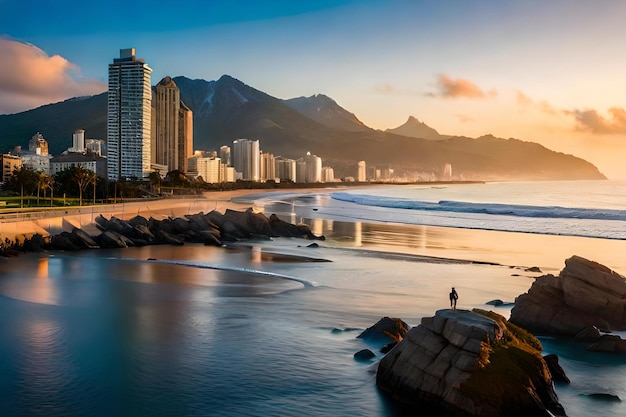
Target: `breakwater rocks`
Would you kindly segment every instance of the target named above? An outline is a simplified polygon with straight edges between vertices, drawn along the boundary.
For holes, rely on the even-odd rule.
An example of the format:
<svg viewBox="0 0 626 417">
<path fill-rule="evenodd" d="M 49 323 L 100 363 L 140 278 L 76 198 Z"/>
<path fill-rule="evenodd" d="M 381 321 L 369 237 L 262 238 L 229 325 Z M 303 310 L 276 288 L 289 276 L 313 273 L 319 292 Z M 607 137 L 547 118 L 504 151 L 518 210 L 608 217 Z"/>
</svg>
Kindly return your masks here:
<svg viewBox="0 0 626 417">
<path fill-rule="evenodd" d="M 379 363 L 376 380 L 377 386 L 396 400 L 414 407 L 421 415 L 490 416 L 537 416 L 566 415 L 554 391 L 549 369 L 540 354 L 542 347 L 536 338 L 524 330 L 508 322 L 498 314 L 481 310 L 438 310 L 434 317 L 423 318 L 420 325 L 411 329 L 400 342 Z"/>
<path fill-rule="evenodd" d="M 119 248 L 159 244 L 181 245 L 186 242 L 220 246 L 228 242 L 240 241 L 252 238 L 292 237 L 324 240 L 323 236 L 315 236 L 308 225 L 295 225 L 280 219 L 273 213 L 269 218 L 261 213 L 254 213 L 252 209 L 241 211 L 227 209 L 224 214 L 215 211 L 159 220 L 152 218 L 147 219 L 138 215 L 126 221 L 113 217 L 107 219 L 100 215 L 95 220 L 99 234 L 90 234 L 78 228 L 52 236 L 45 248 L 56 250 L 75 250 L 101 248 Z"/>
<path fill-rule="evenodd" d="M 626 354 L 626 342 L 618 336 L 601 334 L 613 330 L 626 330 L 626 278 L 605 266 L 578 256 L 573 256 L 565 261 L 565 267 L 558 276 L 549 274 L 537 278 L 527 293 L 518 296 L 511 314 L 510 321 L 539 334 L 571 337 L 582 342 L 590 342 L 588 350 Z"/>
</svg>

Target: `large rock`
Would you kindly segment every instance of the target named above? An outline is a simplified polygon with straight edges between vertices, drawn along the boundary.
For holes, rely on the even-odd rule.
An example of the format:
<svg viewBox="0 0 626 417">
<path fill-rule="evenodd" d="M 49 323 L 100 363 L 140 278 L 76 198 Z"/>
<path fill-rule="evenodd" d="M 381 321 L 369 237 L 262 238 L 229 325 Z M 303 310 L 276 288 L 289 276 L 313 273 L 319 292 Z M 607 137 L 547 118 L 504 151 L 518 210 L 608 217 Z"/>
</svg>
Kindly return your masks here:
<svg viewBox="0 0 626 417">
<path fill-rule="evenodd" d="M 386 343 L 393 342 L 397 342 L 401 341 L 409 330 L 409 326 L 399 318 L 383 317 L 375 324 L 367 329 L 357 336 L 358 338 L 374 340 L 384 339 Z"/>
<path fill-rule="evenodd" d="M 380 361 L 376 381 L 379 388 L 398 401 L 410 404 L 418 410 L 423 409 L 433 410 L 435 415 L 474 416 L 488 417 L 497 416 L 538 416 L 565 415 L 553 388 L 551 376 L 546 364 L 540 354 L 541 345 L 536 338 L 514 325 L 509 325 L 503 317 L 496 314 L 478 311 L 482 314 L 465 310 L 439 310 L 434 317 L 424 318 L 419 326 L 412 328 L 401 342 Z"/>
<path fill-rule="evenodd" d="M 527 293 L 519 296 L 511 313 L 510 321 L 530 330 L 542 334 L 575 336 L 586 328 L 594 326 L 604 331 L 613 330 L 626 330 L 626 278 L 602 265 L 574 255 L 565 261 L 565 267 L 558 276 L 546 275 L 537 278 Z"/>
</svg>

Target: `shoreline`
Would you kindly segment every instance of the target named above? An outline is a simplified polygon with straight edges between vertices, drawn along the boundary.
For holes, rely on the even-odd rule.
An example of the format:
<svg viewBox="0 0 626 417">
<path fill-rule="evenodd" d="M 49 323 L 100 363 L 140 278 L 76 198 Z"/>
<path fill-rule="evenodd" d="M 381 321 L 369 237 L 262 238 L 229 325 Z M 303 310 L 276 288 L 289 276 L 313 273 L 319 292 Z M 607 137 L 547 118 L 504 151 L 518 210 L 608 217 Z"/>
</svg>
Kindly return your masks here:
<svg viewBox="0 0 626 417">
<path fill-rule="evenodd" d="M 254 207 L 254 201 L 243 198 L 248 195 L 260 195 L 273 192 L 303 194 L 312 194 L 324 192 L 325 188 L 296 188 L 287 190 L 242 189 L 204 193 L 200 198 L 186 199 L 170 199 L 130 202 L 104 206 L 87 206 L 71 210 L 57 217 L 10 222 L 0 221 L 0 238 L 13 240 L 17 238 L 21 240 L 37 233 L 45 237 L 66 231 L 70 232 L 75 227 L 84 229 L 89 233 L 99 233 L 94 220 L 99 214 L 109 218 L 114 216 L 122 220 L 128 220 L 136 215 L 161 219 L 216 210 L 223 213 L 228 209 L 244 211 L 250 208 L 266 215 L 274 214 L 294 224 L 298 218 L 310 227 L 314 234 L 329 237 L 325 245 L 364 250 L 425 257 L 442 261 L 484 263 L 516 267 L 539 267 L 543 271 L 558 272 L 567 258 L 577 255 L 605 265 L 621 273 L 626 272 L 626 259 L 622 256 L 626 251 L 626 241 L 622 240 L 584 237 L 514 232 L 409 224 L 336 220 L 315 216 L 315 212 L 308 211 L 305 215 L 289 216 L 280 212 L 265 213 L 265 207 Z"/>
</svg>

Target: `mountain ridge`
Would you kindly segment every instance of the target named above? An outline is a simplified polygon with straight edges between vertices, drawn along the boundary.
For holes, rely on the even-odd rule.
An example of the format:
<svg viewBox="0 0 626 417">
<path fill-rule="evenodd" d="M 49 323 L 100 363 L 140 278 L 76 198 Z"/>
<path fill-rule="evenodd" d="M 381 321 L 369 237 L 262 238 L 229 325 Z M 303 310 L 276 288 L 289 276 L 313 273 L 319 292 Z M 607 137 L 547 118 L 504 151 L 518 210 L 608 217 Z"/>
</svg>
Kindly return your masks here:
<svg viewBox="0 0 626 417">
<path fill-rule="evenodd" d="M 368 165 L 393 167 L 396 172 L 411 175 L 440 175 L 445 164 L 452 164 L 454 173 L 467 180 L 516 179 L 601 179 L 605 178 L 593 164 L 575 156 L 554 152 L 538 144 L 514 139 L 503 139 L 486 136 L 474 139 L 460 136 L 445 136 L 411 116 L 407 121 L 421 129 L 420 138 L 397 134 L 400 127 L 383 131 L 371 129 L 365 125 L 352 113 L 341 107 L 331 98 L 322 94 L 306 97 L 282 100 L 254 88 L 228 75 L 224 75 L 216 81 L 194 80 L 181 76 L 172 78 L 181 91 L 181 99 L 194 112 L 194 149 L 216 150 L 238 138 L 259 139 L 263 150 L 282 156 L 297 159 L 310 152 L 322 157 L 325 164 L 334 167 L 337 177 L 356 175 L 356 162 L 364 159 Z M 58 154 L 71 145 L 72 134 L 77 128 L 85 129 L 87 137 L 106 138 L 106 93 L 90 97 L 51 104 L 17 114 L 0 116 L 0 150 L 5 152 L 16 145 L 26 145 L 31 136 L 40 130 L 49 142 L 51 153 Z"/>
</svg>

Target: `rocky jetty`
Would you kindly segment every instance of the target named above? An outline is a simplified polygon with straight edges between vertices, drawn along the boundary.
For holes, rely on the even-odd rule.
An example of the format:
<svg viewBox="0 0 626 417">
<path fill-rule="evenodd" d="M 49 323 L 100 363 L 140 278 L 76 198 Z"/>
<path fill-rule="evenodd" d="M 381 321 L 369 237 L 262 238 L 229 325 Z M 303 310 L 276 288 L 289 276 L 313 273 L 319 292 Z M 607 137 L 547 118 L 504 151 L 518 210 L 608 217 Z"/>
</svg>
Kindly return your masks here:
<svg viewBox="0 0 626 417">
<path fill-rule="evenodd" d="M 590 341 L 600 338 L 600 331 L 607 332 L 613 330 L 626 330 L 626 279 L 621 275 L 602 265 L 578 256 L 573 256 L 565 261 L 565 267 L 557 277 L 550 274 L 539 277 L 535 280 L 528 292 L 517 297 L 515 306 L 512 310 L 510 321 L 538 334 L 567 336 L 574 337 L 578 335 L 578 339 Z"/>
<path fill-rule="evenodd" d="M 315 236 L 308 225 L 301 224 L 295 225 L 282 220 L 273 214 L 269 218 L 261 213 L 256 213 L 251 209 L 240 211 L 227 209 L 225 213 L 214 211 L 205 214 L 201 212 L 180 217 L 159 220 L 152 218 L 147 219 L 138 215 L 127 221 L 114 217 L 107 219 L 101 215 L 95 218 L 95 224 L 100 233 L 90 234 L 76 227 L 70 232 L 63 232 L 50 238 L 49 243 L 41 246 L 50 250 L 76 250 L 102 248 L 120 248 L 159 244 L 183 245 L 187 242 L 218 246 L 231 242 L 254 238 L 292 237 L 324 240 L 323 236 Z"/>
<path fill-rule="evenodd" d="M 425 415 L 482 416 L 537 416 L 566 415 L 556 396 L 548 367 L 540 354 L 541 344 L 535 337 L 495 313 L 478 310 L 440 310 L 432 317 L 423 318 L 420 325 L 411 329 L 400 343 L 379 362 L 376 380 L 378 388 L 397 401 L 412 405 L 417 410 L 430 410 Z"/>
</svg>

